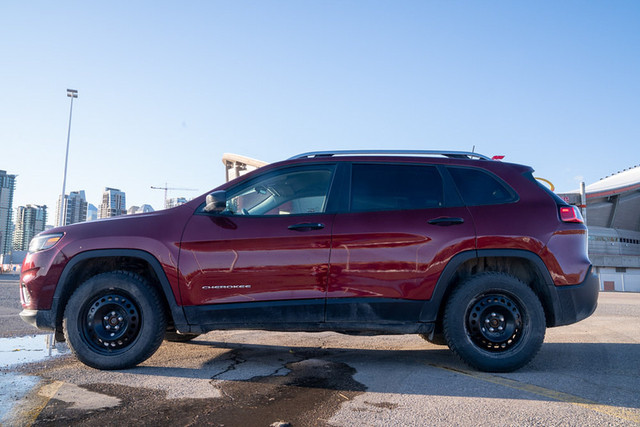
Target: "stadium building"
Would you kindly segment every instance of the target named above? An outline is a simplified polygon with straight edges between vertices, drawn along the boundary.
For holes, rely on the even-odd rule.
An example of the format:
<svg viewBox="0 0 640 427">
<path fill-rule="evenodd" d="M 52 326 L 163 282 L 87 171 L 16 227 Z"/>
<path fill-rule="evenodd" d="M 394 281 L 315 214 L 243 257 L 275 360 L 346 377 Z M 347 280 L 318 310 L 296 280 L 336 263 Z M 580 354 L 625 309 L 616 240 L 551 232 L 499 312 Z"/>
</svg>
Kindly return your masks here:
<svg viewBox="0 0 640 427">
<path fill-rule="evenodd" d="M 586 213 L 585 217 L 589 233 L 588 244 L 589 256 L 600 279 L 601 291 L 625 291 L 640 292 L 640 165 L 616 173 L 586 187 Z M 580 195 L 576 193 L 569 193 L 559 195 L 571 203 L 579 204 Z"/>
</svg>

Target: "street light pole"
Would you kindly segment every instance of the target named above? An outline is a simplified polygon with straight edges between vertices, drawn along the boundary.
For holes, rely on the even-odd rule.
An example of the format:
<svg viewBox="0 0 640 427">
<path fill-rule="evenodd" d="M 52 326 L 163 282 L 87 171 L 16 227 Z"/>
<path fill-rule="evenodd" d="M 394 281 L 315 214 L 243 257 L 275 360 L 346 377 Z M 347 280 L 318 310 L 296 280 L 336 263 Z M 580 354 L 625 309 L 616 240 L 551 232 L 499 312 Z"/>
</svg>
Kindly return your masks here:
<svg viewBox="0 0 640 427">
<path fill-rule="evenodd" d="M 73 89 L 67 89 L 67 97 L 71 98 L 67 140 L 66 149 L 65 161 L 63 183 L 62 190 L 62 194 L 60 200 L 60 208 L 59 215 L 58 226 L 62 226 L 65 225 L 66 219 L 64 214 L 65 212 L 65 199 L 66 183 L 67 171 L 68 159 L 69 147 L 71 124 L 73 103 L 73 99 L 78 97 L 78 91 Z"/>
</svg>

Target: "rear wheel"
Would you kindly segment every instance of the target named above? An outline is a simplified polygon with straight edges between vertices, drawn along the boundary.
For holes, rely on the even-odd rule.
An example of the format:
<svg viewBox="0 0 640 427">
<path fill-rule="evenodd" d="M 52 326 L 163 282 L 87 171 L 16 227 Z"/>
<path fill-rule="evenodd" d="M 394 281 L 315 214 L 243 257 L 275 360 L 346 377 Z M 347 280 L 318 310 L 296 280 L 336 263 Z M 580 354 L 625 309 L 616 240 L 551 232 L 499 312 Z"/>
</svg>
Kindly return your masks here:
<svg viewBox="0 0 640 427">
<path fill-rule="evenodd" d="M 65 309 L 63 327 L 66 340 L 76 357 L 86 365 L 99 369 L 123 369 L 133 367 L 150 357 L 162 343 L 167 323 L 164 307 L 158 290 L 141 277 L 131 273 L 118 271 L 101 274 L 88 279 L 72 294 Z"/>
<path fill-rule="evenodd" d="M 530 362 L 537 353 L 543 343 L 546 325 L 544 311 L 538 297 L 527 285 L 513 276 L 503 273 L 489 272 L 470 277 L 455 290 L 447 303 L 443 323 L 445 338 L 451 350 L 469 365 L 480 370 L 494 372 L 509 372 L 520 368 Z"/>
</svg>

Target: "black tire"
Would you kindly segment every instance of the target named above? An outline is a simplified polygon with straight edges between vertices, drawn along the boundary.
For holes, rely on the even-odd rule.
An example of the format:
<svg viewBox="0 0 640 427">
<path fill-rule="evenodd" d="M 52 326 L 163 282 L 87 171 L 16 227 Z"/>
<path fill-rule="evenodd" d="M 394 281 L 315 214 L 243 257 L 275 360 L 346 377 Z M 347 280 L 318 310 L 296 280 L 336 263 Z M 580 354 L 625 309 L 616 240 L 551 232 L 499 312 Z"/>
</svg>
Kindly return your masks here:
<svg viewBox="0 0 640 427">
<path fill-rule="evenodd" d="M 432 334 L 418 334 L 421 338 L 427 341 L 432 344 L 436 345 L 447 346 L 448 344 L 444 336 L 444 334 L 440 333 L 434 333 Z"/>
<path fill-rule="evenodd" d="M 445 338 L 450 348 L 463 362 L 479 370 L 491 372 L 511 372 L 524 366 L 532 360 L 538 352 L 544 340 L 546 322 L 543 308 L 537 296 L 527 285 L 515 277 L 504 273 L 487 272 L 472 276 L 465 281 L 453 292 L 446 305 L 443 323 Z"/>
<path fill-rule="evenodd" d="M 176 331 L 166 331 L 164 338 L 165 341 L 174 342 L 188 342 L 200 336 L 200 334 L 194 333 L 179 333 Z"/>
<path fill-rule="evenodd" d="M 162 300 L 158 290 L 141 277 L 129 272 L 118 271 L 101 274 L 90 278 L 76 289 L 70 298 L 64 312 L 63 327 L 65 338 L 72 351 L 80 361 L 89 366 L 104 370 L 124 369 L 133 367 L 147 359 L 155 352 L 162 342 L 167 326 L 167 320 Z"/>
</svg>

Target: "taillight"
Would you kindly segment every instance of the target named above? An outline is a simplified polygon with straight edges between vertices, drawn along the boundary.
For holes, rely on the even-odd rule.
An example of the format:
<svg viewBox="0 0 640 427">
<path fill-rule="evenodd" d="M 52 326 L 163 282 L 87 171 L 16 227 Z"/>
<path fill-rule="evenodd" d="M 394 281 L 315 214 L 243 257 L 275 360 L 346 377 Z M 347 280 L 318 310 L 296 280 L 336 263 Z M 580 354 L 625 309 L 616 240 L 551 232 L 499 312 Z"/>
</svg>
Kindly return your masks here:
<svg viewBox="0 0 640 427">
<path fill-rule="evenodd" d="M 560 206 L 560 217 L 563 222 L 576 223 L 584 223 L 580 210 L 575 206 Z"/>
</svg>

